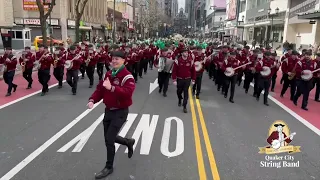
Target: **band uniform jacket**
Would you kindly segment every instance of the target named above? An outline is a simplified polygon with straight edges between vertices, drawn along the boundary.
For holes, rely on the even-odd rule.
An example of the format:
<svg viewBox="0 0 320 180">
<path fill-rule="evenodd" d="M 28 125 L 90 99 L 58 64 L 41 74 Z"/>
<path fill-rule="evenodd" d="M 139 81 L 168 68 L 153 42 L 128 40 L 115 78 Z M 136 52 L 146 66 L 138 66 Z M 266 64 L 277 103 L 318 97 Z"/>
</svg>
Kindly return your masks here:
<svg viewBox="0 0 320 180">
<path fill-rule="evenodd" d="M 28 53 L 20 57 L 19 60 L 20 66 L 22 62 L 25 62 L 26 63 L 25 68 L 26 69 L 28 69 L 33 68 L 35 60 L 35 56 L 30 52 L 26 52 Z M 27 59 L 26 61 L 24 60 Z M 24 59 L 23 57 L 24 56 Z"/>
<path fill-rule="evenodd" d="M 12 58 L 11 55 L 7 55 L 9 56 L 5 56 L 5 60 L 3 57 L 3 64 L 7 66 L 7 72 L 14 71 L 16 68 L 16 66 L 18 62 L 16 56 L 12 56 Z M 9 61 L 6 60 L 10 59 L 9 60 Z M 10 56 L 11 58 L 9 58 Z"/>
<path fill-rule="evenodd" d="M 287 74 L 289 72 L 293 72 L 293 70 L 298 60 L 297 59 L 293 59 L 290 57 L 287 58 L 282 61 L 281 69 L 284 74 Z"/>
<path fill-rule="evenodd" d="M 74 53 L 76 54 L 67 53 L 64 60 L 66 61 L 68 60 L 73 60 L 73 62 L 73 65 L 71 69 L 69 70 L 79 70 L 82 63 L 84 62 L 82 56 L 77 57 L 79 58 L 74 59 L 74 60 L 72 59 L 74 58 L 79 54 Z"/>
<path fill-rule="evenodd" d="M 234 69 L 235 68 L 239 66 L 240 65 L 240 61 L 239 60 L 235 58 L 233 59 L 229 57 L 227 60 L 224 60 L 223 65 L 222 63 L 221 69 L 223 72 L 226 71 L 227 68 L 230 67 Z M 240 68 L 235 70 L 235 74 L 239 74 L 238 73 L 240 70 Z"/>
<path fill-rule="evenodd" d="M 265 66 L 270 68 L 271 70 L 270 76 L 269 74 L 267 77 L 264 77 L 268 79 L 272 77 L 275 71 L 274 72 L 274 68 L 276 68 L 276 63 L 272 58 L 268 59 L 267 58 L 263 58 L 263 59 L 257 62 L 255 68 L 257 72 L 259 72 L 263 71 L 263 67 L 265 67 Z"/>
<path fill-rule="evenodd" d="M 96 88 L 96 89 L 89 99 L 89 101 L 96 103 L 103 99 L 103 102 L 106 106 L 106 108 L 111 110 L 118 109 L 123 109 L 128 107 L 132 105 L 132 96 L 135 89 L 135 81 L 133 77 L 129 71 L 125 68 L 124 68 L 114 77 L 111 76 L 111 71 L 108 71 L 105 76 L 105 81 L 108 77 L 112 86 L 110 90 L 107 90 L 103 85 L 104 81 L 100 81 Z"/>
<path fill-rule="evenodd" d="M 297 79 L 301 79 L 301 75 L 303 70 L 308 70 L 312 71 L 316 69 L 317 69 L 317 64 L 316 62 L 311 60 L 312 59 L 308 60 L 305 58 L 303 58 L 303 59 L 297 62 L 295 70 L 296 74 L 295 76 Z M 313 73 L 312 75 L 314 75 Z"/>
<path fill-rule="evenodd" d="M 96 52 L 94 51 L 90 52 L 88 51 L 86 55 L 86 59 L 84 59 L 85 61 L 89 59 L 87 58 L 90 58 L 90 62 L 88 63 L 88 67 L 92 67 L 96 66 L 96 65 L 98 61 L 98 57 Z"/>
<path fill-rule="evenodd" d="M 195 82 L 196 76 L 195 66 L 193 61 L 191 57 L 189 55 L 188 58 L 185 60 L 181 57 L 175 60 L 173 67 L 172 73 L 172 77 L 173 81 L 176 81 L 178 79 L 186 79 L 191 78 L 193 82 L 194 80 Z"/>
<path fill-rule="evenodd" d="M 133 65 L 135 62 L 135 58 L 134 60 L 135 56 L 134 57 L 133 52 L 130 50 L 127 54 L 125 61 L 126 61 L 125 64 L 131 66 L 129 65 Z"/>
<path fill-rule="evenodd" d="M 43 57 L 41 61 L 39 61 L 40 65 L 41 63 L 40 70 L 45 70 L 50 69 L 52 64 L 53 64 L 54 60 L 52 54 L 49 53 L 47 54 Z"/>
</svg>

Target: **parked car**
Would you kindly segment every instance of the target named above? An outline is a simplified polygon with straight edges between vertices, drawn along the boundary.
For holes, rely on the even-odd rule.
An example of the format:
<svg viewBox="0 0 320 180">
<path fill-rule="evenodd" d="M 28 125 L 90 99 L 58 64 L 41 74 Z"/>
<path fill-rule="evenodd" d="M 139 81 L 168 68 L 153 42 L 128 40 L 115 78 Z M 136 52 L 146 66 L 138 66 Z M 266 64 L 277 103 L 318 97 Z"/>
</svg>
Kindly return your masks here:
<svg viewBox="0 0 320 180">
<path fill-rule="evenodd" d="M 52 40 L 52 45 L 56 46 L 60 44 L 61 43 L 65 43 L 61 40 L 55 39 L 56 38 L 47 37 L 47 44 L 45 45 L 49 46 Z M 43 39 L 42 36 L 36 36 L 34 40 L 34 43 L 35 47 L 37 42 L 38 45 L 43 43 Z"/>
</svg>

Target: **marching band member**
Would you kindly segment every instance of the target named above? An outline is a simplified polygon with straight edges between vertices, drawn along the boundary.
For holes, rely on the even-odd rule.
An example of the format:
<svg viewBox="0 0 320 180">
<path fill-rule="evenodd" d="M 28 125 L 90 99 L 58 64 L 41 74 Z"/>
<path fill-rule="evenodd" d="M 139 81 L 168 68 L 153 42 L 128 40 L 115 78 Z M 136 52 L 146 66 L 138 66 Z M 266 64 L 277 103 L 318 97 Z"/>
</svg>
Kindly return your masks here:
<svg viewBox="0 0 320 180">
<path fill-rule="evenodd" d="M 233 97 L 234 98 L 235 87 L 237 80 L 239 69 L 237 69 L 233 75 L 229 77 L 226 76 L 225 79 L 223 89 L 224 87 L 223 93 L 224 91 L 224 97 L 227 98 L 228 93 L 230 85 L 231 83 L 230 93 L 229 102 L 234 103 Z M 226 71 L 228 67 L 235 68 L 236 68 L 240 65 L 240 61 L 237 59 L 236 58 L 236 52 L 230 52 L 230 56 L 224 61 L 221 67 L 221 69 L 224 73 Z"/>
<path fill-rule="evenodd" d="M 126 57 L 125 61 L 125 65 L 128 71 L 132 74 L 133 74 L 133 64 L 135 63 L 133 57 L 132 58 L 132 53 L 133 53 L 131 49 L 132 47 L 132 46 L 130 43 L 129 45 L 125 47 L 125 53 Z"/>
<path fill-rule="evenodd" d="M 92 44 L 91 44 L 87 47 L 89 48 L 87 52 L 85 61 L 86 65 L 86 73 L 89 79 L 89 88 L 92 88 L 94 81 L 94 75 L 95 67 L 97 63 L 98 59 L 97 53 L 94 50 L 94 48 Z"/>
<path fill-rule="evenodd" d="M 260 95 L 263 89 L 264 91 L 264 104 L 267 106 L 269 106 L 268 102 L 268 98 L 271 80 L 274 70 L 272 70 L 276 67 L 276 63 L 271 57 L 271 53 L 269 52 L 265 52 L 264 54 L 265 58 L 264 58 L 258 62 L 257 63 L 255 67 L 256 71 L 259 72 L 263 72 L 267 70 L 270 72 L 264 75 L 260 74 L 259 76 L 258 85 L 258 91 L 256 95 L 256 100 L 259 101 Z"/>
<path fill-rule="evenodd" d="M 136 140 L 129 138 L 124 138 L 118 135 L 121 128 L 126 121 L 129 112 L 129 108 L 132 104 L 132 99 L 133 93 L 135 89 L 135 84 L 134 79 L 130 72 L 125 68 L 124 64 L 125 60 L 125 56 L 124 52 L 120 51 L 112 52 L 112 65 L 113 69 L 107 72 L 104 81 L 100 81 L 95 91 L 89 99 L 88 108 L 92 109 L 94 107 L 94 103 L 96 103 L 103 99 L 103 102 L 106 106 L 105 111 L 105 115 L 103 120 L 104 132 L 105 143 L 107 150 L 107 161 L 104 169 L 95 175 L 95 179 L 101 179 L 106 177 L 113 172 L 113 166 L 115 154 L 115 143 L 127 146 L 128 150 L 128 158 L 131 158 L 133 154 L 133 146 Z"/>
<path fill-rule="evenodd" d="M 237 57 L 236 57 L 240 62 L 240 64 L 245 64 L 248 56 L 249 56 L 249 52 L 250 48 L 249 46 L 245 46 L 241 51 L 241 47 L 240 49 L 237 49 Z M 238 86 L 240 86 L 242 81 L 242 78 L 244 74 L 244 70 L 243 69 L 239 69 L 237 79 Z"/>
<path fill-rule="evenodd" d="M 290 100 L 293 100 L 296 90 L 296 78 L 294 77 L 294 73 L 295 69 L 294 68 L 298 60 L 298 57 L 299 53 L 295 51 L 292 52 L 292 54 L 282 61 L 281 69 L 283 74 L 283 86 L 281 91 L 280 96 L 283 97 L 287 90 L 290 85 Z"/>
<path fill-rule="evenodd" d="M 316 88 L 315 97 L 315 101 L 320 102 L 320 72 L 316 72 L 318 73 L 315 73 L 314 84 L 316 85 L 314 85 Z M 320 68 L 320 54 L 319 52 L 316 56 L 315 62 L 317 63 L 317 68 Z"/>
<path fill-rule="evenodd" d="M 171 57 L 168 57 L 168 50 L 169 49 L 165 48 L 160 51 L 162 52 L 161 54 L 158 61 L 159 65 L 158 66 L 158 79 L 159 89 L 159 93 L 163 92 L 163 96 L 166 97 L 167 97 L 167 93 L 169 82 L 170 76 L 171 78 L 172 69 L 174 61 Z"/>
<path fill-rule="evenodd" d="M 172 77 L 172 78 L 174 85 L 178 85 L 177 86 L 178 106 L 181 106 L 181 102 L 183 98 L 183 112 L 187 114 L 187 108 L 186 108 L 189 96 L 188 93 L 188 89 L 190 85 L 190 84 L 192 80 L 192 84 L 194 84 L 196 79 L 196 75 L 195 68 L 192 58 L 189 54 L 187 49 L 182 49 L 184 50 L 181 50 L 182 55 L 177 59 L 175 61 L 173 66 Z M 182 92 L 184 95 L 184 97 L 182 97 Z"/>
<path fill-rule="evenodd" d="M 42 91 L 41 96 L 44 96 L 48 91 L 49 93 L 48 83 L 50 79 L 51 75 L 50 76 L 50 71 L 51 65 L 52 65 L 54 61 L 52 55 L 49 51 L 47 46 L 44 46 L 42 52 L 40 49 L 40 53 L 42 53 L 41 57 L 38 60 L 39 64 L 40 62 L 40 67 L 38 71 L 38 79 L 40 83 L 42 86 Z"/>
<path fill-rule="evenodd" d="M 96 53 L 98 53 L 97 56 L 98 60 L 97 65 L 97 73 L 99 77 L 99 81 L 102 80 L 103 77 L 104 67 L 106 61 L 105 57 L 106 59 L 106 56 L 102 54 L 104 53 L 103 48 L 103 47 L 98 44 L 97 47 Z"/>
<path fill-rule="evenodd" d="M 146 48 L 145 44 L 141 44 L 141 48 L 140 46 L 138 53 L 138 56 L 140 60 L 138 61 L 140 62 L 139 65 L 139 77 L 142 78 L 142 77 L 143 71 L 145 75 L 147 72 L 148 65 L 148 61 L 145 56 L 145 54 L 147 47 Z"/>
<path fill-rule="evenodd" d="M 219 52 L 216 64 L 217 64 L 217 78 L 215 82 L 216 82 L 217 86 L 217 90 L 220 91 L 221 87 L 222 89 L 221 93 L 224 93 L 222 92 L 223 90 L 224 80 L 224 76 L 225 76 L 223 71 L 221 69 L 222 65 L 225 60 L 227 60 L 228 56 L 228 46 L 223 46 L 220 52 Z"/>
<path fill-rule="evenodd" d="M 157 53 L 157 49 L 152 43 L 151 41 L 149 47 L 151 52 L 149 53 L 150 57 L 148 57 L 149 59 L 149 66 L 151 70 L 153 69 L 154 59 L 155 61 L 154 57 Z"/>
<path fill-rule="evenodd" d="M 65 60 L 67 64 L 67 60 L 68 61 L 72 63 L 72 65 L 68 70 L 67 68 L 66 80 L 68 84 L 69 84 L 72 89 L 73 96 L 74 95 L 76 95 L 77 90 L 77 86 L 79 77 L 78 75 L 80 67 L 83 62 L 83 60 L 81 54 L 77 54 L 76 51 L 76 47 L 74 46 L 72 46 L 68 49 L 70 49 L 70 53 L 66 54 L 68 55 L 64 57 L 66 58 Z"/>
<path fill-rule="evenodd" d="M 18 86 L 19 85 L 14 84 L 13 81 L 15 73 L 17 63 L 17 58 L 13 55 L 12 50 L 11 48 L 6 48 L 5 53 L 1 59 L 0 60 L 0 64 L 3 64 L 5 67 L 3 74 L 4 81 L 8 86 L 6 97 L 11 96 L 12 88 L 15 93 Z"/>
<path fill-rule="evenodd" d="M 202 79 L 203 73 L 205 69 L 206 63 L 204 57 L 204 53 L 203 55 L 201 46 L 197 46 L 199 47 L 196 47 L 196 51 L 193 52 L 195 68 L 196 72 L 196 78 L 194 86 L 193 84 L 192 93 L 194 95 L 196 95 L 196 98 L 199 99 L 199 97 L 201 90 Z"/>
<path fill-rule="evenodd" d="M 54 54 L 54 61 L 53 65 L 54 69 L 53 74 L 56 79 L 58 82 L 58 88 L 61 89 L 63 84 L 64 70 L 64 66 L 65 62 L 63 56 L 64 56 L 68 53 L 66 53 L 64 48 L 60 46 L 60 47 L 57 48 Z"/>
<path fill-rule="evenodd" d="M 308 101 L 310 90 L 312 86 L 312 79 L 310 80 L 306 80 L 302 79 L 302 75 L 305 75 L 304 70 L 308 70 L 312 71 L 316 69 L 317 68 L 317 64 L 311 60 L 312 52 L 308 51 L 307 51 L 302 59 L 296 63 L 295 71 L 296 75 L 295 74 L 297 81 L 297 90 L 293 100 L 293 102 L 296 106 L 297 104 L 297 102 L 300 96 L 303 95 L 302 105 L 301 107 L 302 109 L 307 111 L 308 110 L 307 105 L 308 105 Z M 310 75 L 313 76 L 313 74 Z"/>
<path fill-rule="evenodd" d="M 288 48 L 290 49 L 288 49 L 286 54 L 283 54 L 285 55 L 281 57 L 281 62 L 285 61 L 284 60 L 289 58 L 290 56 L 291 58 L 292 53 L 292 49 Z M 281 80 L 280 79 L 280 84 L 283 84 L 284 80 L 286 76 L 286 75 L 283 74 Z"/>
<path fill-rule="evenodd" d="M 28 84 L 27 89 L 31 89 L 32 87 L 33 78 L 32 77 L 33 68 L 35 59 L 35 57 L 31 51 L 30 52 L 31 48 L 29 47 L 25 47 L 25 51 L 24 51 L 22 56 L 20 57 L 19 62 L 22 68 L 23 74 L 24 79 L 27 80 Z"/>
<path fill-rule="evenodd" d="M 274 90 L 276 83 L 277 77 L 277 73 L 281 65 L 281 60 L 280 62 L 277 58 L 277 53 L 275 52 L 271 52 L 271 58 L 274 59 L 272 60 L 276 62 L 276 67 L 274 68 L 273 69 L 274 72 L 273 73 L 272 71 L 273 75 L 271 79 L 271 91 L 274 92 Z"/>
<path fill-rule="evenodd" d="M 87 45 L 86 43 L 82 42 L 81 44 L 81 48 L 80 53 L 83 57 L 81 58 L 85 59 L 85 57 L 84 57 L 88 50 Z M 80 65 L 81 79 L 84 79 L 85 78 L 86 64 L 85 62 L 82 62 L 81 67 Z"/>
</svg>

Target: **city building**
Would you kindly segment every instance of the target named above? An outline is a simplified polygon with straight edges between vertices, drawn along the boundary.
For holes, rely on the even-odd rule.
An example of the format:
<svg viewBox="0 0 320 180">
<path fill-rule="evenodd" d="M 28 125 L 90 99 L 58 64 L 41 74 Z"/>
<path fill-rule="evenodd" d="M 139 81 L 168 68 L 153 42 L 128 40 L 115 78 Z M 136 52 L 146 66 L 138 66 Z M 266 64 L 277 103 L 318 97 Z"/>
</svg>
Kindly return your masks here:
<svg viewBox="0 0 320 180">
<path fill-rule="evenodd" d="M 52 38 L 66 40 L 68 36 L 75 42 L 75 21 L 76 15 L 75 8 L 76 0 L 56 0 L 56 5 L 55 5 L 51 14 L 51 22 L 47 21 L 49 22 L 53 28 L 52 34 Z M 89 0 L 85 8 L 84 13 L 81 19 L 80 26 L 80 35 L 82 40 L 91 40 L 93 36 L 105 37 L 105 32 L 107 9 L 107 1 L 95 0 Z M 14 31 L 17 32 L 21 31 L 24 29 L 31 29 L 31 40 L 33 40 L 35 36 L 41 36 L 41 32 L 39 14 L 38 8 L 36 2 L 33 0 L 13 0 L 13 12 L 14 22 L 17 26 L 14 26 Z M 45 8 L 49 8 L 46 5 Z"/>
<path fill-rule="evenodd" d="M 212 37 L 215 38 L 219 38 L 223 35 L 224 31 L 224 22 L 226 18 L 226 5 L 225 1 L 221 0 L 217 1 L 218 0 L 214 1 L 211 1 L 207 3 L 206 4 L 205 9 L 207 13 L 206 20 L 206 24 L 205 28 L 206 36 Z"/>
<path fill-rule="evenodd" d="M 183 8 L 180 8 L 179 14 L 174 18 L 174 24 L 173 28 L 175 33 L 178 33 L 182 35 L 187 35 L 188 33 L 188 20 L 186 14 L 184 14 Z"/>
<path fill-rule="evenodd" d="M 9 30 L 14 26 L 13 11 L 13 7 L 12 0 L 0 0 L 0 40 L 0 48 L 6 47 L 10 47 L 11 45 L 11 44 L 9 40 Z"/>
<path fill-rule="evenodd" d="M 180 13 L 179 10 L 178 0 L 172 0 L 172 15 L 174 18 Z"/>
</svg>

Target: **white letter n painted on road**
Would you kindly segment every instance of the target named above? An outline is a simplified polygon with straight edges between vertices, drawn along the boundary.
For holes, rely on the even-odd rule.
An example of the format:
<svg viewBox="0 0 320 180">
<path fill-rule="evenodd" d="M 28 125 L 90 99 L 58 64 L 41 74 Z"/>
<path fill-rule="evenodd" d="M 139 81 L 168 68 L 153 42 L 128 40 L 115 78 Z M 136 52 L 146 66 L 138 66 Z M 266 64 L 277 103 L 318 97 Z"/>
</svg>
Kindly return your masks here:
<svg viewBox="0 0 320 180">
<path fill-rule="evenodd" d="M 161 153 L 166 156 L 170 158 L 171 157 L 177 156 L 183 153 L 184 151 L 184 125 L 182 120 L 176 117 L 168 117 L 170 118 L 166 118 L 164 126 L 163 137 L 162 135 L 161 146 Z M 170 138 L 171 124 L 172 120 L 175 120 L 177 124 L 177 129 L 176 146 L 175 150 L 173 152 L 169 152 L 169 142 Z"/>
<path fill-rule="evenodd" d="M 139 123 L 136 128 L 132 138 L 133 138 L 137 141 L 136 142 L 134 145 L 134 149 L 135 149 L 141 135 L 141 145 L 140 154 L 145 155 L 149 155 L 156 127 L 159 117 L 159 115 L 153 115 L 150 123 L 150 115 L 148 114 L 143 114 L 141 118 Z M 126 149 L 126 154 L 128 151 L 128 149 Z"/>
<path fill-rule="evenodd" d="M 73 150 L 72 152 L 80 152 L 83 148 L 98 125 L 100 124 L 104 117 L 104 114 L 102 114 L 93 124 L 77 136 L 68 143 L 58 150 L 57 152 L 65 152 L 69 149 L 74 145 L 77 143 L 77 144 Z"/>
</svg>

